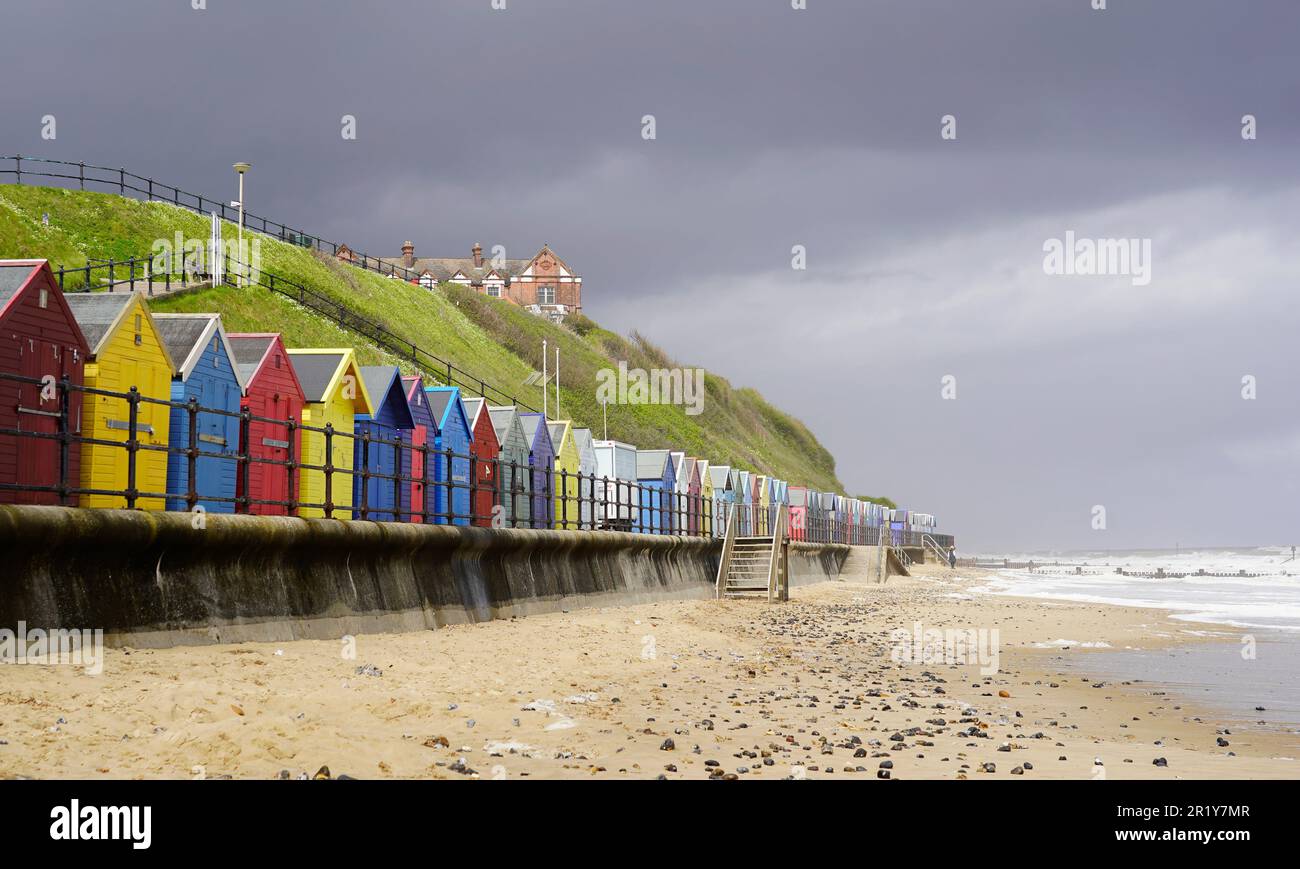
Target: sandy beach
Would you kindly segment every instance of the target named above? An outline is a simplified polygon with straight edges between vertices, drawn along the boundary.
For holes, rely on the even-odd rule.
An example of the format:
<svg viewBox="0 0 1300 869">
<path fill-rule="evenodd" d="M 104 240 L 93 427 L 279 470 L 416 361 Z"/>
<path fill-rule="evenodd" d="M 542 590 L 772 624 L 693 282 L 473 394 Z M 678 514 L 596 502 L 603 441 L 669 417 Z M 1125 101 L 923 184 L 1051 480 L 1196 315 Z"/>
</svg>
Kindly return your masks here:
<svg viewBox="0 0 1300 869">
<path fill-rule="evenodd" d="M 813 778 L 907 779 L 1300 778 L 1300 735 L 1248 726 L 1153 684 L 1097 682 L 1079 656 L 1112 655 L 1112 650 L 1051 647 L 1061 637 L 1121 649 L 1206 641 L 1191 624 L 1169 620 L 1158 610 L 974 595 L 965 590 L 987 577 L 979 570 L 919 567 L 914 576 L 879 585 L 839 582 L 794 588 L 789 604 L 703 600 L 589 609 L 413 633 L 359 636 L 355 640 L 204 646 L 155 650 L 109 649 L 98 677 L 69 666 L 12 665 L 0 668 L 0 776 L 47 778 L 296 778 L 321 768 L 356 778 L 478 779 Z M 998 630 L 998 672 L 983 675 L 980 662 L 899 661 L 897 628 L 911 635 L 921 628 Z"/>
</svg>

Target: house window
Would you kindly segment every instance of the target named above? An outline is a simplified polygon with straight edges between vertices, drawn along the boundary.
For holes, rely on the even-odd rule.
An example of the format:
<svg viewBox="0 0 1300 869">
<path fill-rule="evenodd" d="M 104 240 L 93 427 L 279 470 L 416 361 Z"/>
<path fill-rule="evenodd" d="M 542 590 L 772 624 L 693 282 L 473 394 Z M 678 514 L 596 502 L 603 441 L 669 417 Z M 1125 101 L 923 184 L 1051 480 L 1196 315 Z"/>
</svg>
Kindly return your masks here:
<svg viewBox="0 0 1300 869">
<path fill-rule="evenodd" d="M 541 305 L 551 305 L 555 304 L 555 288 L 551 286 L 542 286 L 538 288 L 538 299 L 537 303 Z"/>
<path fill-rule="evenodd" d="M 500 285 L 493 284 L 489 284 L 486 290 L 486 294 L 490 297 L 497 298 L 501 298 L 501 289 Z"/>
<path fill-rule="evenodd" d="M 41 309 L 46 309 L 48 306 L 48 300 L 49 294 L 47 288 L 43 287 L 39 291 L 39 295 L 38 304 Z"/>
</svg>

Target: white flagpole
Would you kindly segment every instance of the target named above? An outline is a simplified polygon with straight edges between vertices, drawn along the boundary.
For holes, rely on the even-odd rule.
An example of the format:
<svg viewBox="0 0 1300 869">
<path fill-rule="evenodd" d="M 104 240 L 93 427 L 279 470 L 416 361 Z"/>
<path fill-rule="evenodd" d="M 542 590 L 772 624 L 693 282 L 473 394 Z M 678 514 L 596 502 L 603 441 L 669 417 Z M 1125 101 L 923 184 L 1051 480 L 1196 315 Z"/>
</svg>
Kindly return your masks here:
<svg viewBox="0 0 1300 869">
<path fill-rule="evenodd" d="M 543 397 L 543 411 L 544 419 L 548 419 L 547 408 L 547 392 L 545 385 L 548 379 L 547 368 L 547 341 L 543 338 L 543 377 L 542 381 Z"/>
</svg>

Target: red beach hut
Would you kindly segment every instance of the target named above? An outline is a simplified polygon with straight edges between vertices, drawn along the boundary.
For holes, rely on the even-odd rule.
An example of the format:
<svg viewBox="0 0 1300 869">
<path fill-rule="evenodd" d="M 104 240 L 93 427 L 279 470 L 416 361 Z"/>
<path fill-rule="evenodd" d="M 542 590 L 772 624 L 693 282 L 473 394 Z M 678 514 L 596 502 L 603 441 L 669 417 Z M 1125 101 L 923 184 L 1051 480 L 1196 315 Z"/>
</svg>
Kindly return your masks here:
<svg viewBox="0 0 1300 869">
<path fill-rule="evenodd" d="M 227 338 L 232 350 L 235 362 L 246 385 L 240 407 L 248 409 L 253 416 L 300 423 L 305 394 L 280 335 L 276 333 L 228 333 Z M 251 458 L 276 462 L 301 461 L 301 430 L 296 428 L 290 433 L 288 425 L 252 420 L 248 426 L 247 442 L 241 442 L 240 450 Z M 251 461 L 248 472 L 248 497 L 255 501 L 298 501 L 298 470 L 275 464 Z M 287 504 L 253 503 L 245 511 L 257 515 L 290 515 Z M 244 497 L 244 481 L 241 473 L 237 479 L 237 497 Z"/>
<path fill-rule="evenodd" d="M 490 528 L 493 508 L 498 502 L 498 470 L 497 465 L 500 447 L 484 398 L 463 399 L 472 435 L 471 450 L 476 459 L 474 481 L 473 525 Z"/>
<path fill-rule="evenodd" d="M 64 299 L 46 260 L 0 260 L 0 372 L 38 380 L 51 375 L 56 381 L 67 375 L 71 384 L 82 385 L 88 343 Z M 48 491 L 21 491 L 0 486 L 0 503 L 35 504 L 77 503 L 73 494 L 62 500 L 56 489 L 60 483 L 61 448 L 57 439 L 0 435 L 0 484 L 50 487 Z M 53 435 L 60 433 L 61 397 L 58 389 L 0 378 L 0 428 Z M 69 443 L 63 484 L 74 488 L 80 484 L 80 443 Z M 71 390 L 68 395 L 68 426 L 71 434 L 80 434 L 82 393 Z"/>
</svg>

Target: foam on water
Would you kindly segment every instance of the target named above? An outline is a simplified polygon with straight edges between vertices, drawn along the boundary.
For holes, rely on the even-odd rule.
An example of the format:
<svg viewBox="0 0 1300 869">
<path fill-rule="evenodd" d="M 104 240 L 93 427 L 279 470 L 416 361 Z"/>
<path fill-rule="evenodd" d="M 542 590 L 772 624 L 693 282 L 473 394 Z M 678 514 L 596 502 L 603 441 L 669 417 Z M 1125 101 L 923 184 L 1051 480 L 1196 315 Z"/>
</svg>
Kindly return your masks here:
<svg viewBox="0 0 1300 869">
<path fill-rule="evenodd" d="M 1178 620 L 1300 633 L 1300 561 L 1288 561 L 1290 548 L 1272 547 L 1260 549 L 1112 555 L 1061 556 L 1060 561 L 1084 565 L 1084 570 L 1105 570 L 1099 575 L 1060 574 L 1002 569 L 994 579 L 969 591 L 1013 596 L 1166 609 Z M 1168 574 L 1197 572 L 1233 574 L 1243 571 L 1260 576 L 1199 576 L 1148 578 L 1118 575 L 1114 570 L 1121 567 L 1131 572 L 1153 572 L 1161 568 Z M 1005 556 L 1014 561 L 1028 561 L 1034 555 Z"/>
<path fill-rule="evenodd" d="M 1076 657 L 1067 650 L 1090 646 L 1088 641 L 1059 640 L 1034 644 L 1040 648 L 1061 648 L 1063 666 L 1116 680 L 1138 680 L 1162 684 L 1221 709 L 1241 724 L 1300 730 L 1300 684 L 1294 675 L 1300 671 L 1300 561 L 1289 561 L 1290 547 L 1267 549 L 1059 556 L 1059 561 L 1084 565 L 1084 570 L 1105 571 L 1094 575 L 1070 575 L 1067 568 L 1046 568 L 1061 573 L 1002 570 L 991 580 L 967 592 L 1164 609 L 1175 619 L 1259 632 L 1255 654 L 1245 656 L 1240 632 L 1189 627 L 1181 632 L 1207 638 L 1212 642 L 1171 648 L 1110 650 L 1099 656 Z M 1139 578 L 1114 573 L 1118 566 L 1130 571 L 1153 572 L 1161 568 L 1168 574 L 1196 572 L 1235 574 L 1241 571 L 1259 576 Z M 1058 556 L 1004 556 L 1015 562 L 1057 560 Z M 1153 637 L 1168 637 L 1151 626 L 1145 626 Z"/>
</svg>

